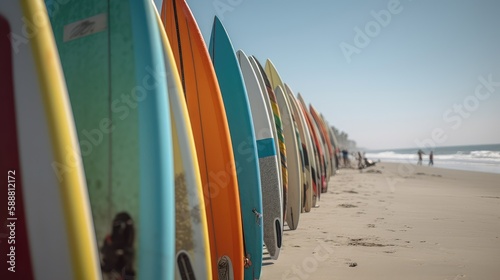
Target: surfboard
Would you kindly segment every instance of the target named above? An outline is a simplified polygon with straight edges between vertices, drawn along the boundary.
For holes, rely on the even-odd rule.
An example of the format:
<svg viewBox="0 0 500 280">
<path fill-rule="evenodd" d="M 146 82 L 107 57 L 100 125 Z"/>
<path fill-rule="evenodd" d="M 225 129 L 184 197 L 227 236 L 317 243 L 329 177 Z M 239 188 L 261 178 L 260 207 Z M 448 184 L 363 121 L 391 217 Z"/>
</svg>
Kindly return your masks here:
<svg viewBox="0 0 500 280">
<path fill-rule="evenodd" d="M 298 93 L 297 97 L 300 106 L 304 114 L 306 121 L 308 127 L 311 135 L 311 137 L 315 151 L 316 159 L 316 181 L 317 185 L 316 192 L 317 190 L 318 199 L 320 199 L 322 182 L 323 178 L 324 178 L 323 173 L 324 166 L 323 153 L 321 141 L 317 141 L 317 128 L 314 121 L 311 121 L 312 117 L 304 100 L 300 93 Z"/>
<path fill-rule="evenodd" d="M 320 143 L 324 152 L 324 159 L 325 163 L 323 173 L 324 171 L 324 184 L 321 192 L 325 192 L 329 176 L 330 164 L 329 150 L 326 144 L 326 140 L 324 136 L 322 124 L 317 121 L 317 118 L 316 111 L 311 110 L 311 104 L 309 104 L 309 110 L 311 114 L 313 122 L 313 123 L 316 127 L 318 132 L 319 132 L 319 137 Z"/>
<path fill-rule="evenodd" d="M 164 49 L 165 64 L 170 105 L 174 158 L 176 221 L 176 279 L 190 280 L 199 279 L 207 279 L 212 276 L 211 265 L 205 207 L 199 168 L 191 125 L 182 87 L 174 57 L 160 17 L 155 7 L 155 11 Z"/>
<path fill-rule="evenodd" d="M 287 149 L 287 158 L 289 174 L 288 205 L 287 208 L 286 219 L 288 227 L 292 230 L 297 229 L 299 221 L 302 206 L 301 195 L 302 186 L 301 181 L 300 158 L 295 130 L 293 126 L 292 114 L 285 96 L 284 92 L 281 88 L 281 86 L 277 86 L 275 91 L 279 107 L 282 114 L 282 119 L 284 126 L 284 131 Z"/>
<path fill-rule="evenodd" d="M 301 169 L 302 165 L 298 143 L 297 133 L 294 121 L 284 90 L 284 85 L 276 69 L 269 59 L 266 62 L 265 70 L 269 78 L 271 85 L 275 88 L 275 92 L 281 114 L 281 118 L 284 128 L 285 142 L 287 149 L 287 163 L 289 172 L 288 197 L 286 216 L 286 220 L 289 228 L 293 230 L 297 228 L 301 210 L 302 209 L 301 204 L 302 204 L 301 195 L 303 187 L 302 182 L 303 173 Z M 278 86 L 280 89 L 280 93 L 278 93 Z"/>
<path fill-rule="evenodd" d="M 57 51 L 44 3 L 37 0 L 25 1 L 1 1 L 0 6 L 0 82 L 2 89 L 0 107 L 0 130 L 2 134 L 0 141 L 0 171 L 4 179 L 0 198 L 4 207 L 0 213 L 2 224 L 0 232 L 0 279 L 101 279 L 90 207 L 73 117 Z"/>
<path fill-rule="evenodd" d="M 272 131 L 273 124 L 271 125 L 270 119 L 271 115 L 266 106 L 264 95 L 265 86 L 263 80 L 260 83 L 249 59 L 243 51 L 239 50 L 237 53 L 237 57 L 244 80 L 250 106 L 256 139 L 257 149 L 259 160 L 259 167 L 262 193 L 263 219 L 263 240 L 270 255 L 275 256 L 277 250 L 281 248 L 282 214 L 282 210 L 280 180 L 279 173 L 280 167 L 276 151 L 276 147 Z M 262 80 L 260 73 L 259 74 L 260 80 Z"/>
<path fill-rule="evenodd" d="M 263 97 L 268 115 L 272 130 L 272 134 L 274 139 L 276 154 L 280 168 L 278 169 L 279 173 L 280 181 L 280 189 L 282 189 L 282 175 L 280 153 L 280 148 L 278 134 L 275 123 L 275 119 L 271 102 L 269 97 L 267 93 L 267 88 L 262 74 L 259 67 L 259 64 L 256 59 L 252 56 L 247 56 L 250 62 L 258 81 L 262 91 Z M 281 123 L 278 124 L 281 126 Z"/>
<path fill-rule="evenodd" d="M 212 271 L 212 278 L 217 279 L 243 279 L 244 265 L 243 236 L 238 187 L 232 147 L 225 110 L 219 87 L 211 61 L 202 36 L 191 12 L 185 1 L 181 0 L 163 1 L 161 16 L 174 55 L 184 91 L 195 143 L 202 184 L 209 235 Z"/>
<path fill-rule="evenodd" d="M 247 94 L 236 56 L 230 40 L 226 31 L 219 19 L 215 17 L 210 40 L 209 51 L 219 83 L 228 122 L 234 156 L 237 168 L 237 172 L 243 228 L 243 232 L 246 261 L 245 270 L 245 279 L 259 279 L 262 267 L 263 241 L 262 214 L 262 195 L 258 156 L 253 122 Z"/>
<path fill-rule="evenodd" d="M 334 155 L 335 167 L 334 175 L 337 174 L 338 170 L 339 170 L 339 160 L 338 155 L 340 151 L 340 148 L 337 137 L 336 136 L 333 129 L 333 126 L 330 126 L 327 122 L 327 124 L 329 127 L 329 131 L 330 137 L 334 151 Z"/>
<path fill-rule="evenodd" d="M 332 148 L 332 153 L 333 151 L 332 158 L 332 164 L 331 168 L 332 176 L 334 176 L 337 172 L 338 167 L 338 163 L 336 161 L 336 155 L 339 149 L 338 145 L 337 140 L 334 134 L 331 126 L 324 116 L 320 112 L 320 117 L 322 120 L 325 126 L 329 139 L 329 144 Z"/>
<path fill-rule="evenodd" d="M 326 146 L 328 147 L 330 154 L 329 158 L 330 162 L 329 176 L 328 179 L 329 181 L 332 175 L 333 177 L 335 165 L 334 162 L 334 156 L 333 158 L 334 152 L 334 147 L 331 140 L 329 132 L 329 127 L 326 121 L 323 117 L 321 113 L 317 112 L 318 118 L 318 119 L 321 123 L 323 130 L 324 136 L 325 134 Z"/>
<path fill-rule="evenodd" d="M 303 182 L 304 187 L 303 198 L 303 208 L 305 212 L 310 212 L 312 205 L 313 200 L 312 183 L 311 158 L 313 160 L 313 150 L 311 141 L 309 133 L 304 121 L 304 117 L 302 111 L 298 107 L 297 101 L 290 87 L 285 83 L 285 88 L 289 103 L 296 121 L 297 125 L 301 138 L 303 147 L 304 161 L 305 179 Z"/>
<path fill-rule="evenodd" d="M 309 112 L 312 126 L 313 126 L 316 133 L 317 141 L 318 139 L 318 144 L 322 152 L 321 161 L 321 178 L 320 187 L 319 189 L 321 193 L 324 193 L 327 185 L 327 180 L 328 180 L 327 176 L 328 162 L 328 151 L 324 143 L 321 131 L 309 110 Z"/>
<path fill-rule="evenodd" d="M 104 2 L 95 0 L 87 0 L 58 5 L 51 14 L 51 21 L 62 63 L 79 138 L 91 205 L 97 240 L 101 255 L 101 270 L 106 277 L 138 277 L 142 279 L 174 279 L 175 247 L 175 201 L 171 125 L 167 92 L 163 51 L 153 6 L 149 0 Z M 55 2 L 48 0 L 47 7 L 55 7 Z"/>
<path fill-rule="evenodd" d="M 323 150 L 325 151 L 325 168 L 324 170 L 325 174 L 325 178 L 322 190 L 322 192 L 327 192 L 328 186 L 328 181 L 331 175 L 330 170 L 331 172 L 331 167 L 332 163 L 331 160 L 333 153 L 332 149 L 329 144 L 328 136 L 325 132 L 325 128 L 323 123 L 319 117 L 319 115 L 312 105 L 310 103 L 309 108 L 313 119 L 318 128 L 319 133 L 321 142 L 323 146 Z"/>
<path fill-rule="evenodd" d="M 334 173 L 334 159 L 333 157 L 334 151 L 328 130 L 329 130 L 328 124 L 326 122 L 321 113 L 320 113 L 316 111 L 318 122 L 320 124 L 324 137 L 325 141 L 325 145 L 327 148 L 329 152 L 329 158 L 328 156 L 329 162 L 329 167 L 328 171 L 327 184 Z"/>
<path fill-rule="evenodd" d="M 264 69 L 258 60 L 254 57 L 253 57 L 255 61 L 264 80 L 268 97 L 272 108 L 276 130 L 276 137 L 275 141 L 277 141 L 279 145 L 279 155 L 281 166 L 281 176 L 282 198 L 283 212 L 282 224 L 284 227 L 284 222 L 286 218 L 286 213 L 288 197 L 288 171 L 286 153 L 285 137 L 283 131 L 283 125 L 281 121 L 281 115 L 275 94 L 271 84 Z"/>
<path fill-rule="evenodd" d="M 300 94 L 297 95 L 298 99 L 305 117 L 306 118 L 306 122 L 309 128 L 312 138 L 315 149 L 316 157 L 316 164 L 317 168 L 315 173 L 316 175 L 316 183 L 313 189 L 316 193 L 318 200 L 320 200 L 321 196 L 321 192 L 323 177 L 324 179 L 323 172 L 323 168 L 324 162 L 323 157 L 323 151 L 321 147 L 317 130 L 312 120 L 312 116 L 308 110 L 304 100 Z"/>
<path fill-rule="evenodd" d="M 293 127 L 295 132 L 295 136 L 297 140 L 297 145 L 299 153 L 299 167 L 301 174 L 300 200 L 301 206 L 300 211 L 304 213 L 304 204 L 305 202 L 304 197 L 307 186 L 306 183 L 305 158 L 304 151 L 305 146 L 303 145 L 300 133 L 298 129 L 298 125 L 292 110 L 291 107 L 290 101 L 287 96 L 286 89 L 284 89 L 284 94 L 290 108 L 291 113 L 293 121 Z"/>
</svg>

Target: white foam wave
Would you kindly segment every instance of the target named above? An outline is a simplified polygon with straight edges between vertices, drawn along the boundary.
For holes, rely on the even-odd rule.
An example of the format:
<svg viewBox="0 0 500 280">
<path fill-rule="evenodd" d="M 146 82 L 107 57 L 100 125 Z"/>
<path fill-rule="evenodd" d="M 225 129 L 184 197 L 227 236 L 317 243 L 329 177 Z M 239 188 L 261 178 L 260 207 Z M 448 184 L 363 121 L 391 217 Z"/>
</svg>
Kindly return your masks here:
<svg viewBox="0 0 500 280">
<path fill-rule="evenodd" d="M 500 159 L 500 151 L 473 151 L 469 154 L 474 158 L 487 158 L 496 159 Z"/>
<path fill-rule="evenodd" d="M 439 160 L 456 162 L 467 163 L 475 163 L 496 164 L 500 164 L 500 151 L 472 151 L 469 153 L 460 152 L 460 151 L 454 154 L 442 154 L 434 153 L 434 159 L 435 161 Z M 366 153 L 365 157 L 374 160 L 380 159 L 383 160 L 417 160 L 418 157 L 416 153 L 414 154 L 397 153 L 393 151 L 383 151 L 385 152 L 371 153 Z M 426 154 L 423 158 L 427 160 L 429 156 Z"/>
</svg>

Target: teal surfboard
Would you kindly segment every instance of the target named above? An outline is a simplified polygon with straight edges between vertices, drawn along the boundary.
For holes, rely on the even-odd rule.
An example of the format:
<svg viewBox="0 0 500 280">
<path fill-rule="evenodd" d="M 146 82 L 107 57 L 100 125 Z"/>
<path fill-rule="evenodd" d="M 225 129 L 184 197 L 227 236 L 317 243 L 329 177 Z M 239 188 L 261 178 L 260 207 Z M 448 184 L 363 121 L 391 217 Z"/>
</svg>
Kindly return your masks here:
<svg viewBox="0 0 500 280">
<path fill-rule="evenodd" d="M 126 279 L 134 276 L 140 279 L 173 279 L 175 258 L 175 215 L 172 140 L 163 51 L 158 27 L 151 0 L 110 1 L 86 0 L 69 2 L 63 5 L 50 1 L 46 2 L 61 60 L 73 111 L 83 160 L 97 242 L 99 247 L 102 273 L 106 278 L 119 277 Z"/>
<path fill-rule="evenodd" d="M 259 279 L 261 274 L 263 249 L 262 205 L 260 175 L 257 148 L 250 106 L 242 76 L 234 50 L 229 38 L 219 19 L 215 16 L 210 42 L 209 51 L 217 76 L 227 116 L 236 166 L 239 189 L 242 220 L 243 220 L 245 253 L 248 259 L 245 270 L 245 279 Z"/>
<path fill-rule="evenodd" d="M 266 90 L 264 82 L 259 72 L 259 79 L 249 59 L 241 49 L 237 53 L 238 59 L 243 76 L 250 104 L 257 144 L 261 182 L 263 213 L 263 241 L 271 257 L 277 257 L 281 246 L 282 224 L 282 209 L 280 179 L 280 175 L 279 171 L 281 167 L 277 156 L 275 143 L 273 134 L 274 122 L 271 111 L 266 106 L 267 92 L 264 96 Z"/>
</svg>

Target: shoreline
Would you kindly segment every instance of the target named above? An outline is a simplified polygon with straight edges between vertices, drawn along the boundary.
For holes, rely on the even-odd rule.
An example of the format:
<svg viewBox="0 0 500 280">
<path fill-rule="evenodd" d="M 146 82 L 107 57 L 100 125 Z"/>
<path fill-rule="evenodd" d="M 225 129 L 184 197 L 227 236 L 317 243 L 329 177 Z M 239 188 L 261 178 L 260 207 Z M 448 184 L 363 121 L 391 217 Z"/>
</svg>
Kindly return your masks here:
<svg viewBox="0 0 500 280">
<path fill-rule="evenodd" d="M 457 171 L 465 171 L 487 173 L 500 174 L 500 166 L 492 164 L 476 163 L 461 163 L 457 161 L 453 162 L 439 161 L 434 160 L 434 165 L 430 166 L 428 164 L 428 160 L 424 160 L 422 166 L 427 167 L 443 169 L 447 169 Z M 380 161 L 379 163 L 401 164 L 406 165 L 406 164 L 411 165 L 417 166 L 417 159 L 400 160 L 394 159 L 395 160 L 389 159 L 373 159 L 369 158 L 375 162 Z"/>
<path fill-rule="evenodd" d="M 423 161 L 421 166 L 424 167 L 436 168 L 457 171 L 476 172 L 494 174 L 500 174 L 500 166 L 495 165 L 491 164 L 477 163 L 471 164 L 455 162 L 448 162 L 444 163 L 434 160 L 434 165 L 428 165 L 428 161 Z M 372 158 L 369 159 L 378 164 L 386 163 L 391 164 L 417 166 L 417 159 L 405 160 L 378 159 L 373 160 Z M 354 161 L 357 165 L 357 159 L 351 159 L 351 169 L 356 169 L 357 171 Z M 344 167 L 339 170 L 345 169 Z"/>
<path fill-rule="evenodd" d="M 320 207 L 312 209 L 310 213 L 302 213 L 298 230 L 292 231 L 285 226 L 282 249 L 278 260 L 272 260 L 265 254 L 261 279 L 464 279 L 496 279 L 500 273 L 500 184 L 500 174 L 488 173 L 384 162 L 360 171 L 356 169 L 343 169 L 330 180 L 329 191 L 321 196 Z"/>
</svg>

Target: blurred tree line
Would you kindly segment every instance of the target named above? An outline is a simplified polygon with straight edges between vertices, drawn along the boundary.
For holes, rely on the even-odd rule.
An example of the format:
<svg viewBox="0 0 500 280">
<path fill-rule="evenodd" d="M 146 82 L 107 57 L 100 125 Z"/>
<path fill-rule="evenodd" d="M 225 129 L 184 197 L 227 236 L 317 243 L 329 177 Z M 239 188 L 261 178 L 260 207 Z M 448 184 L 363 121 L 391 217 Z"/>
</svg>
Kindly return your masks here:
<svg viewBox="0 0 500 280">
<path fill-rule="evenodd" d="M 357 147 L 356 141 L 352 140 L 349 139 L 349 137 L 348 133 L 339 130 L 333 126 L 332 125 L 332 129 L 338 142 L 340 149 L 354 150 L 358 148 Z"/>
</svg>

